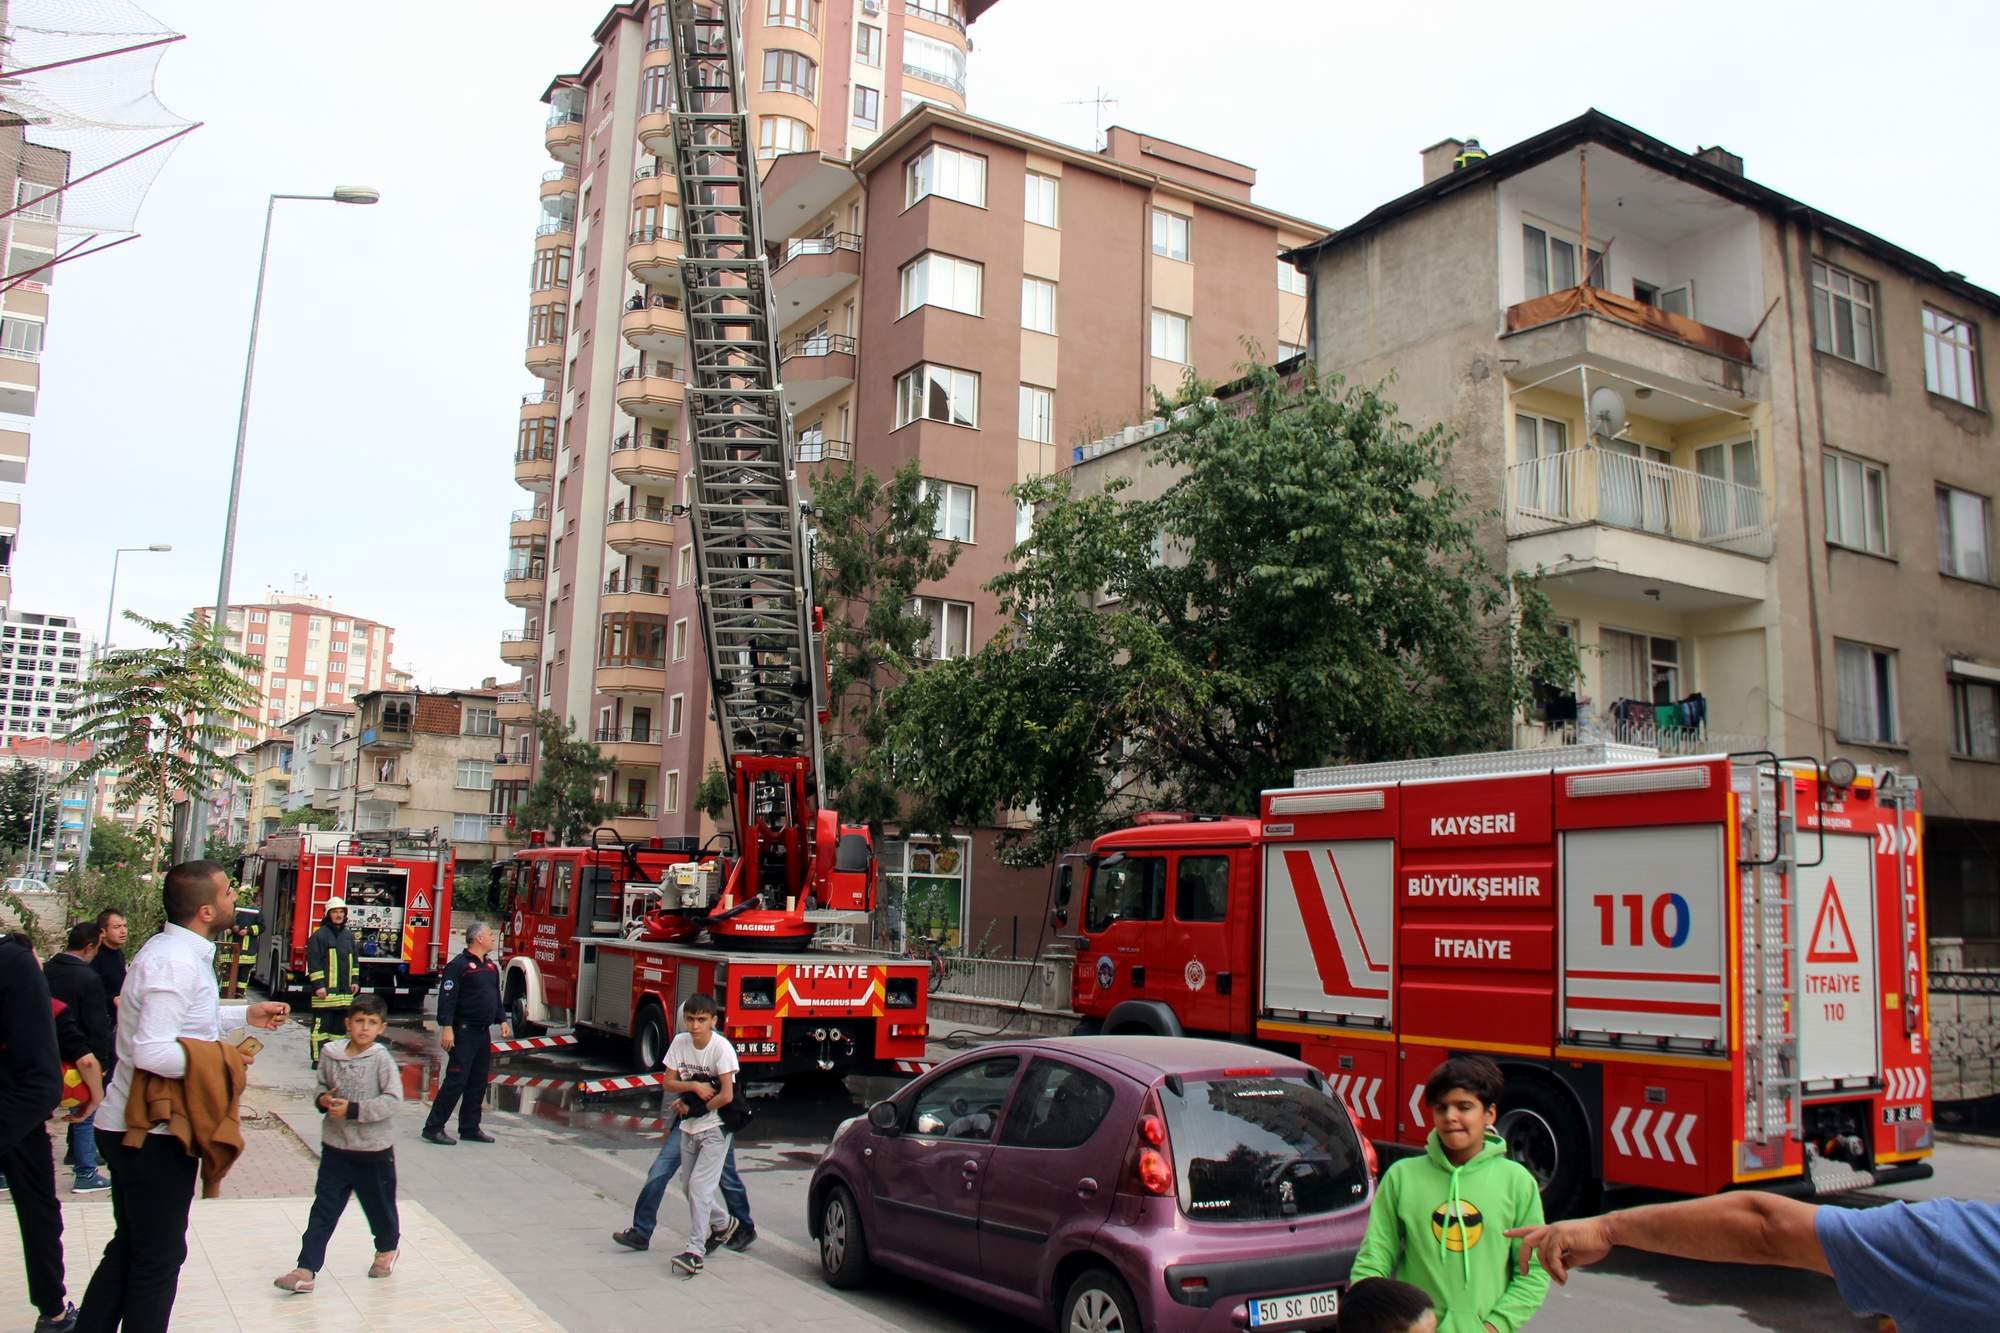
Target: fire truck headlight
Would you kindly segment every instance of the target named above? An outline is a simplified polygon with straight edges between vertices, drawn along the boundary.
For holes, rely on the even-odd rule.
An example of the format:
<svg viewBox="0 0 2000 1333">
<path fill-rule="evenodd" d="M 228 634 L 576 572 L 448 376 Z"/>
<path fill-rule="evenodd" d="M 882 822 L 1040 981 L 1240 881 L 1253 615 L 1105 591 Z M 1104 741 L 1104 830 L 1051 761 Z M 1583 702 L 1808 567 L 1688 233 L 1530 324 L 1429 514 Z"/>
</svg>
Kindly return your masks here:
<svg viewBox="0 0 2000 1333">
<path fill-rule="evenodd" d="M 740 1006 L 745 1010 L 760 1009 L 769 1009 L 775 1007 L 775 980 L 771 978 L 750 978 L 743 981 L 740 986 L 739 997 Z"/>
<path fill-rule="evenodd" d="M 1827 780 L 1833 787 L 1848 788 L 1852 786 L 1858 777 L 1858 766 L 1850 759 L 1843 757 L 1836 757 L 1827 764 L 1826 770 Z"/>
<path fill-rule="evenodd" d="M 886 981 L 884 996 L 885 1009 L 912 1009 L 917 1006 L 918 996 L 918 979 L 914 977 L 892 977 Z"/>
</svg>

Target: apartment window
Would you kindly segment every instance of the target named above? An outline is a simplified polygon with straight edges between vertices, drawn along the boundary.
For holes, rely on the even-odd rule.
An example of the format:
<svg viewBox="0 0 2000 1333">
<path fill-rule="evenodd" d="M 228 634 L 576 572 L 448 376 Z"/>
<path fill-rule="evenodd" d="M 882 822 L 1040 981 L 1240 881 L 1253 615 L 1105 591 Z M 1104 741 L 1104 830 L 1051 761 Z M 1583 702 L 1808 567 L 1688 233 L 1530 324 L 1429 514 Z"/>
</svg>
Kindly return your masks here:
<svg viewBox="0 0 2000 1333">
<path fill-rule="evenodd" d="M 16 243 L 9 248 L 7 264 L 7 277 L 23 277 L 46 286 L 51 286 L 55 273 L 54 252 L 34 249 Z"/>
<path fill-rule="evenodd" d="M 965 92 L 966 52 L 948 43 L 906 31 L 903 40 L 903 72 L 950 89 L 962 96 Z"/>
<path fill-rule="evenodd" d="M 453 817 L 453 831 L 452 836 L 455 841 L 484 842 L 486 835 L 486 816 L 482 814 L 455 813 Z"/>
<path fill-rule="evenodd" d="M 492 708 L 468 706 L 464 712 L 464 734 L 482 737 L 498 737 L 501 732 L 496 710 Z"/>
<path fill-rule="evenodd" d="M 1058 183 L 1057 178 L 1029 171 L 1026 175 L 1024 211 L 1026 222 L 1052 228 L 1058 226 Z"/>
<path fill-rule="evenodd" d="M 269 667 L 275 671 L 288 670 L 288 659 L 286 655 L 275 655 L 270 658 Z"/>
<path fill-rule="evenodd" d="M 1024 277 L 1022 283 L 1022 328 L 1048 334 L 1056 333 L 1055 318 L 1056 284 L 1039 278 Z"/>
<path fill-rule="evenodd" d="M 666 734 L 671 738 L 682 734 L 685 716 L 685 696 L 681 694 L 673 694 L 668 699 Z"/>
<path fill-rule="evenodd" d="M 910 92 L 906 90 L 901 95 L 900 115 L 907 115 L 917 108 L 926 105 L 946 106 L 946 104 L 935 99 Z"/>
<path fill-rule="evenodd" d="M 1815 349 L 1870 367 L 1876 366 L 1875 332 L 1876 318 L 1874 283 L 1822 262 L 1812 263 L 1812 306 Z"/>
<path fill-rule="evenodd" d="M 906 169 L 906 208 L 929 195 L 936 195 L 979 207 L 985 206 L 986 159 L 941 145 L 931 145 L 911 161 Z"/>
<path fill-rule="evenodd" d="M 458 759 L 456 766 L 455 785 L 458 789 L 475 790 L 491 790 L 493 783 L 493 765 L 490 760 Z"/>
<path fill-rule="evenodd" d="M 1151 355 L 1156 358 L 1184 364 L 1188 362 L 1188 338 L 1189 320 L 1184 316 L 1154 309 L 1151 314 Z"/>
<path fill-rule="evenodd" d="M 1986 497 L 1947 486 L 1936 488 L 1940 572 L 1963 578 L 1984 581 L 1992 580 L 1990 548 L 1990 502 Z"/>
<path fill-rule="evenodd" d="M 266 641 L 266 636 L 262 634 L 252 633 L 249 637 L 249 642 L 253 645 L 263 645 Z"/>
<path fill-rule="evenodd" d="M 253 611 L 249 613 L 249 619 L 250 623 L 266 623 L 267 618 L 265 612 L 259 611 Z"/>
<path fill-rule="evenodd" d="M 345 663 L 341 661 L 331 661 L 327 667 L 328 674 L 344 674 L 345 670 Z"/>
<path fill-rule="evenodd" d="M 693 563 L 691 544 L 684 544 L 677 548 L 676 557 L 676 586 L 687 586 L 691 583 Z"/>
<path fill-rule="evenodd" d="M 18 210 L 16 216 L 26 219 L 50 221 L 57 219 L 61 195 L 56 185 L 20 179 L 16 180 L 15 200 Z"/>
<path fill-rule="evenodd" d="M 971 606 L 967 603 L 930 598 L 915 598 L 911 604 L 911 614 L 927 621 L 929 628 L 925 639 L 919 646 L 919 651 L 934 659 L 962 658 L 969 654 L 971 637 Z"/>
<path fill-rule="evenodd" d="M 0 318 L 0 350 L 11 356 L 31 359 L 39 356 L 43 348 L 45 327 L 40 321 L 15 317 Z"/>
<path fill-rule="evenodd" d="M 926 253 L 901 269 L 902 314 L 906 315 L 921 306 L 931 305 L 975 315 L 982 314 L 982 265 L 939 253 Z"/>
<path fill-rule="evenodd" d="M 817 79 L 816 63 L 801 53 L 783 50 L 772 50 L 765 52 L 763 66 L 763 91 L 789 93 L 809 99 L 816 99 Z"/>
<path fill-rule="evenodd" d="M 767 0 L 767 25 L 775 27 L 792 27 L 811 33 L 816 33 L 816 0 Z"/>
<path fill-rule="evenodd" d="M 671 657 L 673 661 L 685 660 L 688 648 L 688 620 L 684 618 L 673 622 L 671 643 L 672 647 Z"/>
<path fill-rule="evenodd" d="M 1282 362 L 1296 356 L 1302 355 L 1306 350 L 1304 345 L 1280 341 L 1277 346 L 1277 359 Z"/>
<path fill-rule="evenodd" d="M 534 307 L 531 311 L 531 321 L 528 345 L 532 347 L 548 344 L 560 344 L 565 341 L 567 330 L 567 310 L 559 305 Z"/>
<path fill-rule="evenodd" d="M 936 365 L 919 365 L 899 376 L 897 382 L 896 428 L 918 420 L 931 420 L 972 428 L 977 428 L 979 376 L 971 372 Z"/>
<path fill-rule="evenodd" d="M 1019 438 L 1046 444 L 1052 442 L 1053 392 L 1048 389 L 1024 384 L 1019 387 Z"/>
<path fill-rule="evenodd" d="M 1922 311 L 1926 386 L 1932 392 L 1974 407 L 1980 406 L 1976 327 L 1968 322 L 1927 306 Z"/>
<path fill-rule="evenodd" d="M 1990 680 L 1973 679 L 1954 675 L 1948 678 L 1952 715 L 1952 753 L 1960 757 L 1987 760 L 2000 760 L 2000 685 Z"/>
<path fill-rule="evenodd" d="M 927 480 L 922 485 L 922 498 L 938 495 L 938 504 L 932 535 L 941 539 L 972 542 L 974 529 L 975 487 L 955 483 Z"/>
<path fill-rule="evenodd" d="M 345 689 L 344 685 L 339 682 L 333 682 L 328 685 L 326 691 L 330 695 L 344 695 Z"/>
<path fill-rule="evenodd" d="M 656 114 L 670 110 L 671 90 L 671 70 L 665 66 L 648 67 L 643 73 L 642 86 L 641 114 Z"/>
<path fill-rule="evenodd" d="M 866 129 L 875 129 L 879 127 L 880 104 L 880 94 L 878 90 L 864 86 L 857 85 L 853 91 L 853 104 L 852 117 L 855 124 Z"/>
<path fill-rule="evenodd" d="M 759 126 L 759 158 L 772 158 L 782 154 L 808 151 L 811 146 L 811 130 L 805 123 L 794 118 L 781 116 L 766 116 L 761 118 Z"/>
<path fill-rule="evenodd" d="M 863 23 L 857 25 L 856 60 L 859 65 L 872 68 L 881 68 L 883 58 L 883 35 L 880 26 Z"/>
<path fill-rule="evenodd" d="M 1280 292 L 1302 296 L 1307 295 L 1307 279 L 1305 273 L 1284 259 L 1280 257 L 1276 262 L 1277 285 Z"/>
<path fill-rule="evenodd" d="M 1544 228 L 1523 223 L 1524 297 L 1532 298 L 1578 286 L 1582 280 L 1577 271 L 1578 244 Z M 1590 273 L 1595 279 L 1595 285 L 1601 285 L 1606 281 L 1603 251 L 1591 248 L 1587 255 Z"/>
<path fill-rule="evenodd" d="M 1888 554 L 1886 511 L 1886 470 L 1879 465 L 1848 456 L 1829 453 L 1822 455 L 1828 542 L 1878 554 Z"/>
<path fill-rule="evenodd" d="M 1163 210 L 1155 209 L 1152 213 L 1152 253 L 1172 259 L 1186 261 L 1189 257 L 1190 218 Z"/>
<path fill-rule="evenodd" d="M 681 772 L 677 770 L 667 770 L 664 775 L 662 794 L 662 808 L 665 813 L 678 813 L 680 808 L 681 786 Z"/>
<path fill-rule="evenodd" d="M 1032 537 L 1035 517 L 1034 505 L 1026 501 L 1016 501 L 1016 520 L 1014 532 L 1014 539 L 1017 546 L 1026 544 Z"/>
<path fill-rule="evenodd" d="M 1838 710 L 1838 737 L 1845 741 L 1894 744 L 1898 741 L 1896 653 L 1892 650 L 1836 639 L 1836 663 Z"/>
</svg>

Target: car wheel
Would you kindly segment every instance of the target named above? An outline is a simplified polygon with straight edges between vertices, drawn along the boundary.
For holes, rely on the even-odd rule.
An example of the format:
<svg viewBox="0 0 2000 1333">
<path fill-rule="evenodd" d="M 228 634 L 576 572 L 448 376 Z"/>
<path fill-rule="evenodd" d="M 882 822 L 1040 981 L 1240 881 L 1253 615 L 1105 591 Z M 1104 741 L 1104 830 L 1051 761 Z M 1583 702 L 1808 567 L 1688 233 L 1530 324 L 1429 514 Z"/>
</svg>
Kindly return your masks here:
<svg viewBox="0 0 2000 1333">
<path fill-rule="evenodd" d="M 861 1285 L 867 1278 L 869 1263 L 862 1225 L 854 1197 L 844 1185 L 834 1185 L 828 1190 L 821 1203 L 819 1234 L 820 1260 L 822 1271 L 830 1285 L 840 1289 L 849 1289 Z"/>
<path fill-rule="evenodd" d="M 634 1027 L 632 1038 L 632 1056 L 634 1065 L 639 1072 L 650 1072 L 661 1068 L 670 1041 L 663 1013 L 657 1005 L 649 1003 L 642 1008 Z"/>
<path fill-rule="evenodd" d="M 1522 1079 L 1510 1083 L 1495 1128 L 1506 1142 L 1507 1156 L 1529 1170 L 1541 1193 L 1545 1215 L 1552 1220 L 1566 1216 L 1577 1205 L 1588 1175 L 1589 1149 L 1583 1119 L 1565 1095 L 1541 1082 Z"/>
<path fill-rule="evenodd" d="M 1135 1303 L 1127 1287 L 1117 1275 L 1104 1268 L 1093 1268 L 1082 1273 L 1071 1285 L 1066 1295 L 1056 1327 L 1057 1333 L 1142 1333 Z"/>
</svg>

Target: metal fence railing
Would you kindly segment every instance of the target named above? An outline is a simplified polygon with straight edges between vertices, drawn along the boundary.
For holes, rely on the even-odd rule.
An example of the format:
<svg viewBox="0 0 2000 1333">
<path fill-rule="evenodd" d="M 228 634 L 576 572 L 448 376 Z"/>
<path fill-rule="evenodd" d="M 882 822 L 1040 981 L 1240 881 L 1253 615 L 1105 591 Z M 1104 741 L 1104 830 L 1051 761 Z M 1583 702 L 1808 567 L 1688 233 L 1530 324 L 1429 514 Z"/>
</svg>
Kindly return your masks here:
<svg viewBox="0 0 2000 1333">
<path fill-rule="evenodd" d="M 1512 465 L 1507 470 L 1507 535 L 1519 536 L 1586 523 L 1597 523 L 1656 534 L 1760 558 L 1770 558 L 1774 549 L 1773 527 L 1766 514 L 1764 494 L 1759 488 L 1600 448 L 1570 450 Z"/>
<path fill-rule="evenodd" d="M 1069 959 L 1015 960 L 971 958 L 947 955 L 942 958 L 943 976 L 932 993 L 945 998 L 974 999 L 1025 1005 L 1039 1009 L 1068 1010 L 1071 1004 L 1071 964 Z"/>
</svg>

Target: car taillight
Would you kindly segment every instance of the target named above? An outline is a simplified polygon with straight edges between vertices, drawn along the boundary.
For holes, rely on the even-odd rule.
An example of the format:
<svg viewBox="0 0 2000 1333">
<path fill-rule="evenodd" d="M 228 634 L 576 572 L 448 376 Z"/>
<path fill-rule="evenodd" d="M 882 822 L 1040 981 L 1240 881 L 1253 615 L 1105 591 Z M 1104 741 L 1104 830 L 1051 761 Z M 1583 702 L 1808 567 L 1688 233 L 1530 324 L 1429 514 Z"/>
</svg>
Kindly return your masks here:
<svg viewBox="0 0 2000 1333">
<path fill-rule="evenodd" d="M 1159 1116 L 1149 1114 L 1142 1117 L 1139 1123 L 1140 1135 L 1145 1144 L 1158 1148 L 1165 1143 L 1165 1125 Z"/>
<path fill-rule="evenodd" d="M 1171 1196 L 1174 1192 L 1174 1179 L 1171 1166 L 1158 1149 L 1146 1147 L 1141 1149 L 1138 1162 L 1138 1175 L 1140 1184 L 1147 1193 L 1158 1196 Z"/>
<path fill-rule="evenodd" d="M 1176 1186 L 1173 1168 L 1166 1151 L 1168 1136 L 1157 1092 L 1150 1091 L 1143 1106 L 1136 1129 L 1129 1170 L 1136 1192 L 1168 1198 L 1176 1193 Z"/>
</svg>

